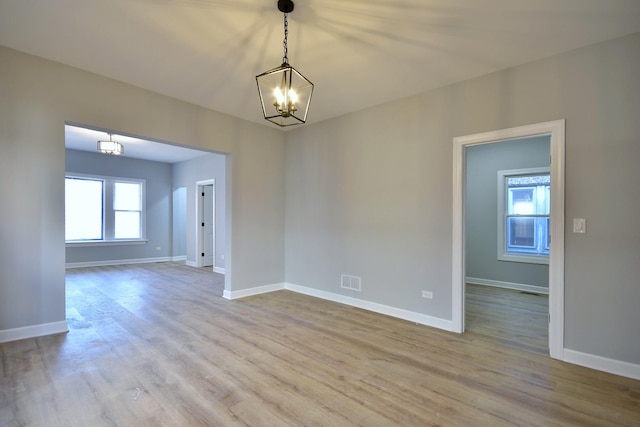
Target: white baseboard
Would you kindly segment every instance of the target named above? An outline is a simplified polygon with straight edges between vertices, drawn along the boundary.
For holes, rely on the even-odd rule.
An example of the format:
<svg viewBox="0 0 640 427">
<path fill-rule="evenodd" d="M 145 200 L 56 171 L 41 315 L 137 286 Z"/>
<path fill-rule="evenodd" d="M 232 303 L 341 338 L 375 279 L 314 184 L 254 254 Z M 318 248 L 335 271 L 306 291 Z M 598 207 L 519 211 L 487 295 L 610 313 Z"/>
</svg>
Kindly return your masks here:
<svg viewBox="0 0 640 427">
<path fill-rule="evenodd" d="M 167 262 L 171 261 L 171 257 L 157 257 L 153 258 L 131 259 L 114 260 L 96 261 L 87 262 L 67 263 L 65 267 L 68 269 L 86 267 L 110 266 L 117 265 L 139 264 L 150 263 Z"/>
<path fill-rule="evenodd" d="M 231 291 L 225 290 L 223 294 L 224 298 L 231 300 L 259 294 L 271 292 L 284 289 L 303 294 L 351 306 L 386 315 L 421 324 L 449 331 L 453 330 L 452 321 L 431 316 L 377 303 L 320 290 L 288 283 L 277 283 L 279 284 L 267 285 L 236 291 Z"/>
<path fill-rule="evenodd" d="M 640 380 L 640 364 L 635 364 L 576 351 L 565 348 L 563 360 L 566 362 L 613 374 L 622 376 L 638 380 Z"/>
<path fill-rule="evenodd" d="M 212 269 L 212 271 L 220 274 L 225 274 L 225 268 L 213 266 Z M 185 257 L 186 263 L 185 261 L 185 265 L 196 268 L 205 268 L 203 267 L 198 267 L 197 263 L 193 261 L 186 260 L 186 258 Z"/>
<path fill-rule="evenodd" d="M 175 262 L 179 262 L 186 261 L 187 259 L 186 255 L 182 255 L 184 256 L 175 256 L 171 257 L 171 261 Z"/>
<path fill-rule="evenodd" d="M 68 326 L 66 321 L 58 321 L 60 322 L 55 322 L 10 329 L 4 330 L 0 330 L 0 343 L 8 342 L 37 337 L 48 335 L 68 332 Z"/>
<path fill-rule="evenodd" d="M 470 277 L 466 277 L 466 283 L 510 289 L 522 291 L 535 293 L 549 295 L 549 290 L 548 288 L 535 285 L 522 284 L 518 283 L 499 281 L 495 280 L 478 278 Z"/>
<path fill-rule="evenodd" d="M 289 283 L 285 283 L 285 289 L 299 293 L 355 307 L 401 319 L 444 330 L 453 331 L 453 326 L 452 321 L 406 310 L 386 305 L 355 298 L 343 295 Z"/>
<path fill-rule="evenodd" d="M 276 284 L 266 285 L 235 291 L 228 291 L 226 288 L 223 293 L 223 297 L 226 299 L 231 300 L 237 299 L 254 295 L 262 294 L 285 289 L 285 283 L 278 283 Z"/>
</svg>

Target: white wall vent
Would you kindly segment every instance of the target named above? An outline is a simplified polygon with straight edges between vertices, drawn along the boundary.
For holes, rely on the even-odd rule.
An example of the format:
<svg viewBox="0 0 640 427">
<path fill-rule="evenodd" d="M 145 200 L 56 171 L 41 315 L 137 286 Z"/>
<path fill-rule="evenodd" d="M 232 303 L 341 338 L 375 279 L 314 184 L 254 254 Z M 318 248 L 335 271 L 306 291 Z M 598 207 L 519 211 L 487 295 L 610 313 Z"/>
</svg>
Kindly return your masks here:
<svg viewBox="0 0 640 427">
<path fill-rule="evenodd" d="M 357 291 L 361 291 L 361 279 L 360 277 L 342 274 L 341 277 L 341 287 L 343 288 L 352 290 Z"/>
</svg>

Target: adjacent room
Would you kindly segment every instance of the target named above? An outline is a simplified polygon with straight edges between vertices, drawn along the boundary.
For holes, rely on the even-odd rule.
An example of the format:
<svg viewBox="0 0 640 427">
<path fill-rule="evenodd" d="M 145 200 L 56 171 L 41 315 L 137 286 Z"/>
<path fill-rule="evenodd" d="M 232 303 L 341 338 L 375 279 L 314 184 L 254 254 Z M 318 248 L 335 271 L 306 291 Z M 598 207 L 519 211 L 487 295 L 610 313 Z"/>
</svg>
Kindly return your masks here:
<svg viewBox="0 0 640 427">
<path fill-rule="evenodd" d="M 503 342 L 548 354 L 549 273 L 550 235 L 550 137 L 544 136 L 515 139 L 473 146 L 466 150 L 465 214 L 466 312 L 465 330 L 479 329 L 501 338 Z"/>
<path fill-rule="evenodd" d="M 0 426 L 204 425 L 458 426 L 479 425 L 638 425 L 640 418 L 640 231 L 634 226 L 640 206 L 640 84 L 640 3 L 634 0 L 473 1 L 409 0 L 400 2 L 151 0 L 0 2 Z"/>
<path fill-rule="evenodd" d="M 209 267 L 222 275 L 225 271 L 226 233 L 226 159 L 224 155 L 201 150 L 196 150 L 142 138 L 120 135 L 112 130 L 105 131 L 67 124 L 65 130 L 65 218 L 66 268 L 172 261 L 183 261 L 188 265 L 196 267 Z M 118 142 L 124 153 L 120 155 L 101 152 L 97 149 L 99 141 Z M 133 186 L 135 193 L 131 194 L 129 188 Z M 118 194 L 122 194 L 122 200 L 117 200 Z"/>
</svg>

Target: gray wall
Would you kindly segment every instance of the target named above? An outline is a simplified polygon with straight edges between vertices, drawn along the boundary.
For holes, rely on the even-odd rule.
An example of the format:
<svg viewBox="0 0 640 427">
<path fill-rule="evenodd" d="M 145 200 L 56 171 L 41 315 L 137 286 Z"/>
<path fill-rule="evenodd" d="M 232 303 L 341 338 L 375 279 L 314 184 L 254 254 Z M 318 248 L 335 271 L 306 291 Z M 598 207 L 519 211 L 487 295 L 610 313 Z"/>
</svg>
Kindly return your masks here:
<svg viewBox="0 0 640 427">
<path fill-rule="evenodd" d="M 303 128 L 287 132 L 286 217 L 286 281 L 291 283 L 355 297 L 446 319 L 452 319 L 452 138 L 459 136 L 566 118 L 565 348 L 633 363 L 640 363 L 640 311 L 637 306 L 640 299 L 640 230 L 636 225 L 640 204 L 640 119 L 640 34 L 634 34 L 485 76 Z M 362 276 L 362 292 L 355 295 L 339 288 L 340 272 Z M 587 234 L 571 234 L 571 218 L 587 218 Z M 433 301 L 419 297 L 423 288 L 435 292 Z"/>
<path fill-rule="evenodd" d="M 66 247 L 66 263 L 82 263 L 87 262 L 168 257 L 172 257 L 172 165 L 158 162 L 66 149 L 66 172 L 75 173 L 92 174 L 104 176 L 141 179 L 145 179 L 146 235 L 148 242 L 142 245 L 95 246 Z M 156 247 L 161 247 L 160 251 L 156 251 Z"/>
<path fill-rule="evenodd" d="M 178 259 L 186 259 L 187 250 L 186 246 L 187 238 L 187 187 L 174 187 L 172 199 L 173 203 L 172 208 L 173 213 L 172 220 L 172 257 Z"/>
<path fill-rule="evenodd" d="M 497 171 L 502 170 L 542 167 L 549 167 L 550 151 L 550 136 L 544 136 L 473 146 L 466 149 L 465 233 L 466 257 L 466 277 L 544 287 L 549 287 L 549 265 L 503 261 L 497 260 L 497 226 L 497 202 L 498 198 Z"/>
<path fill-rule="evenodd" d="M 284 282 L 284 135 L 280 131 L 248 122 L 103 77 L 0 46 L 0 91 L 2 98 L 0 105 L 0 196 L 2 200 L 0 207 L 0 331 L 65 321 L 65 251 L 64 226 L 65 122 L 84 124 L 96 128 L 113 129 L 131 135 L 141 135 L 161 141 L 169 141 L 190 147 L 231 154 L 226 157 L 227 183 L 226 217 L 227 247 L 225 286 L 231 291 Z"/>
<path fill-rule="evenodd" d="M 196 213 L 195 208 L 196 182 L 215 179 L 215 204 L 216 208 L 215 221 L 215 267 L 225 268 L 226 236 L 225 230 L 226 190 L 225 156 L 218 154 L 209 154 L 202 157 L 187 161 L 174 164 L 173 173 L 173 183 L 174 189 L 184 188 L 186 192 L 185 209 L 185 221 L 182 225 L 186 231 L 185 239 L 187 261 L 196 263 L 196 238 L 197 228 L 195 223 Z"/>
</svg>

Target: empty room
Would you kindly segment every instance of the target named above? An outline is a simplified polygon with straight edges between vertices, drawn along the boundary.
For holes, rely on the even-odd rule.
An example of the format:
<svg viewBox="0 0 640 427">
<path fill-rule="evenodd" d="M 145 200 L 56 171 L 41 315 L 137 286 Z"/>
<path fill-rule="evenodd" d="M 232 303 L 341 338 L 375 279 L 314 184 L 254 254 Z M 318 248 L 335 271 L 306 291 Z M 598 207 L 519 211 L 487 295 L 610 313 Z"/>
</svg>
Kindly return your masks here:
<svg viewBox="0 0 640 427">
<path fill-rule="evenodd" d="M 0 425 L 5 426 L 286 426 L 640 425 L 640 231 L 635 226 L 640 206 L 640 3 L 635 0 L 364 1 L 54 0 L 45 2 L 0 0 Z"/>
</svg>

